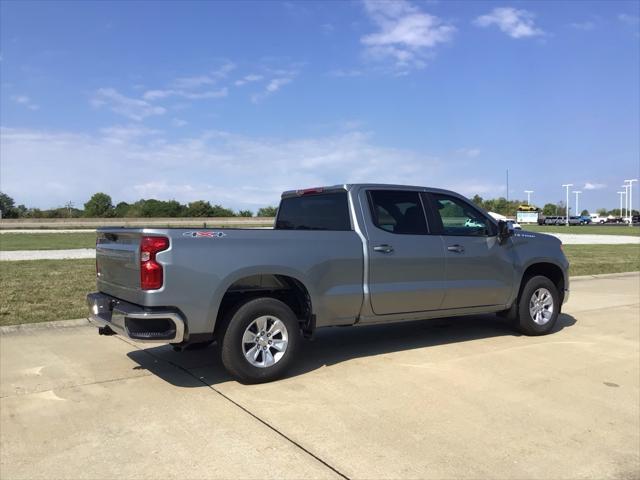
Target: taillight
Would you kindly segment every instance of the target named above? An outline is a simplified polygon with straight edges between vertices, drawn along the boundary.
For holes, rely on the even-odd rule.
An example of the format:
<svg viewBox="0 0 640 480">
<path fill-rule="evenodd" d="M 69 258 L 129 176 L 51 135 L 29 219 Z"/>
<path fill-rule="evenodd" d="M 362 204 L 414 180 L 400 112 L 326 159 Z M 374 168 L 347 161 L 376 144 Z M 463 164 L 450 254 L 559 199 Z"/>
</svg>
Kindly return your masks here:
<svg viewBox="0 0 640 480">
<path fill-rule="evenodd" d="M 140 272 L 141 286 L 142 290 L 153 290 L 161 288 L 163 284 L 163 268 L 156 260 L 156 254 L 169 248 L 169 239 L 165 237 L 153 236 L 142 236 L 140 244 Z"/>
</svg>

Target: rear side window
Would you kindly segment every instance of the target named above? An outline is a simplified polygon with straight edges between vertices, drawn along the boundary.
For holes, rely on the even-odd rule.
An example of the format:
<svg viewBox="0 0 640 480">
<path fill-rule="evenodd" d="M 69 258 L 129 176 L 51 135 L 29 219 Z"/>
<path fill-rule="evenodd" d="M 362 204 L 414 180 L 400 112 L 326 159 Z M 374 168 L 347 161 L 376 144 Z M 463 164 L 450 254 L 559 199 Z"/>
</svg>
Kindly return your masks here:
<svg viewBox="0 0 640 480">
<path fill-rule="evenodd" d="M 373 220 L 377 227 L 388 232 L 398 234 L 410 234 L 419 235 L 428 233 L 426 221 L 420 197 L 418 192 L 387 190 L 371 190 L 369 194 Z"/>
<path fill-rule="evenodd" d="M 305 195 L 297 197 L 290 197 L 282 199 L 278 212 L 275 229 L 347 231 L 351 229 L 351 224 L 348 206 L 347 192 L 337 192 L 315 195 Z"/>
</svg>

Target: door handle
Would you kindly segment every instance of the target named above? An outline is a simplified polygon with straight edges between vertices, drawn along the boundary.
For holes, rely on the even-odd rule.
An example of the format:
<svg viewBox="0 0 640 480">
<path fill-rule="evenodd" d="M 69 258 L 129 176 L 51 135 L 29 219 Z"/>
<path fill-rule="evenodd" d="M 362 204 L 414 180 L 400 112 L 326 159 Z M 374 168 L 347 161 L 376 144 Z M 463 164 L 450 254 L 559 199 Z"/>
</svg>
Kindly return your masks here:
<svg viewBox="0 0 640 480">
<path fill-rule="evenodd" d="M 374 251 L 384 253 L 392 253 L 394 250 L 392 246 L 385 244 L 381 245 L 375 246 L 373 248 Z"/>
<path fill-rule="evenodd" d="M 451 245 L 447 247 L 447 250 L 451 252 L 460 253 L 464 253 L 465 250 L 463 246 L 458 244 L 454 244 L 456 245 Z"/>
</svg>

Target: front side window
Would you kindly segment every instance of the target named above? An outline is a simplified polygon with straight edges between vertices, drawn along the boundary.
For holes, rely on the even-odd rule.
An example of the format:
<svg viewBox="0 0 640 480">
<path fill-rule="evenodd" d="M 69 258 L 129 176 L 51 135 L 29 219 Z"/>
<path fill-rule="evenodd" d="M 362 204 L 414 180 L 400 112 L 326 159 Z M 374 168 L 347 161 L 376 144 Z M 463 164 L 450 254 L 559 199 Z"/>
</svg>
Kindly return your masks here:
<svg viewBox="0 0 640 480">
<path fill-rule="evenodd" d="M 445 195 L 433 194 L 432 196 L 435 209 L 436 220 L 441 221 L 442 225 L 442 234 L 456 236 L 488 236 L 494 234 L 494 227 L 490 220 L 483 215 L 466 202 L 458 198 Z"/>
<path fill-rule="evenodd" d="M 423 235 L 428 233 L 426 221 L 420 197 L 418 192 L 389 190 L 373 190 L 369 192 L 370 203 L 373 221 L 377 227 L 388 232 L 398 234 L 406 234 Z"/>
</svg>

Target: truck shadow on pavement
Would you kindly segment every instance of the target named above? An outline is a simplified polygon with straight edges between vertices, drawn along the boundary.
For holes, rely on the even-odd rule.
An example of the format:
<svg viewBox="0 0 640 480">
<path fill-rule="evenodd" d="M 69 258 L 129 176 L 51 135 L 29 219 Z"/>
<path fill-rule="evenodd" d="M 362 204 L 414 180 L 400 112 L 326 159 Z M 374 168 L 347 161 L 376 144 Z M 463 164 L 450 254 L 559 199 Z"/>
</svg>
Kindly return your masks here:
<svg viewBox="0 0 640 480">
<path fill-rule="evenodd" d="M 313 340 L 303 340 L 296 365 L 290 370 L 286 378 L 298 376 L 325 366 L 330 366 L 353 359 L 415 349 L 424 348 L 504 336 L 521 337 L 501 318 L 491 315 L 414 321 L 403 323 L 354 327 L 337 327 L 318 330 Z M 133 369 L 144 369 L 175 386 L 184 387 L 195 387 L 210 386 L 234 380 L 225 370 L 219 358 L 217 345 L 178 352 L 168 345 L 133 350 L 126 355 L 139 365 Z M 574 325 L 577 321 L 572 315 L 561 314 L 551 335 Z"/>
</svg>

